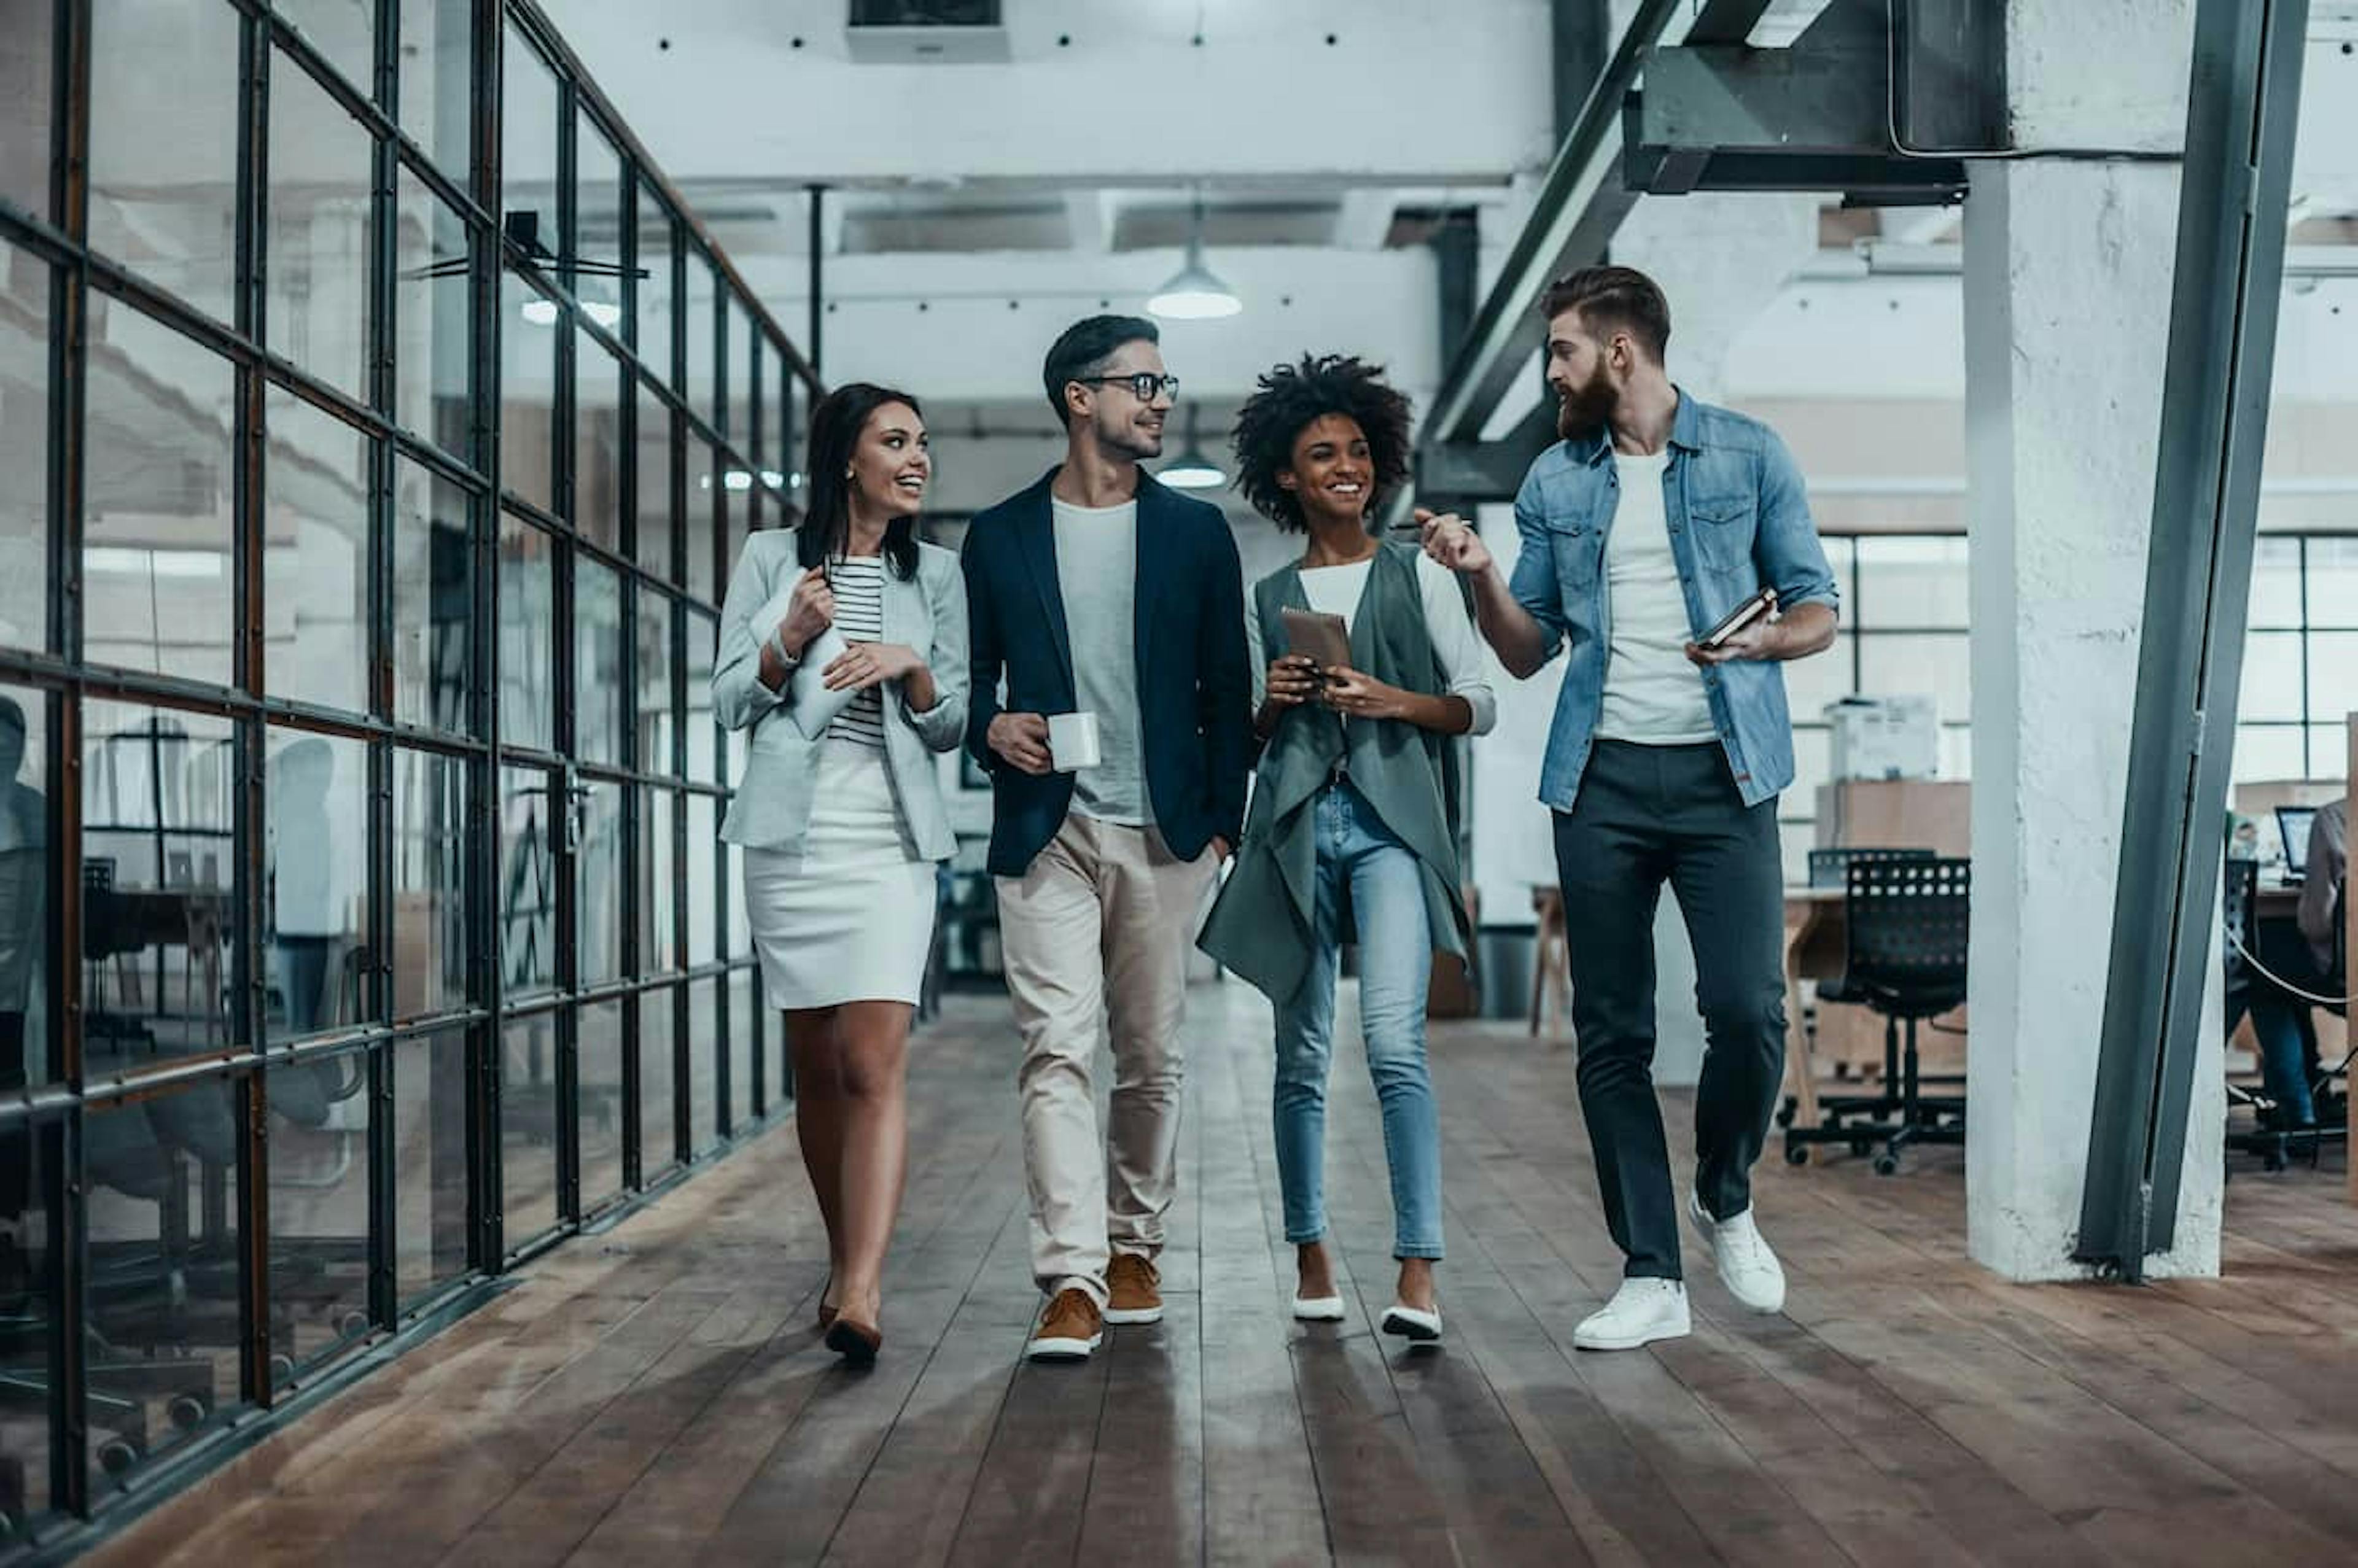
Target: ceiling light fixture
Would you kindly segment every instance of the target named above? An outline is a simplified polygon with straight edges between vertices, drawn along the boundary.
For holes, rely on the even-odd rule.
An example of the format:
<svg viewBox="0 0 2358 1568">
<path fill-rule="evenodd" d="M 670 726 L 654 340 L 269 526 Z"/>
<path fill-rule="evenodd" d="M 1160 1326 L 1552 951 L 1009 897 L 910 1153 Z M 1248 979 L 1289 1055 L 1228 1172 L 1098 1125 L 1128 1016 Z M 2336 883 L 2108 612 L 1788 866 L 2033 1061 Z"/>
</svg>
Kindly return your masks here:
<svg viewBox="0 0 2358 1568">
<path fill-rule="evenodd" d="M 1196 410 L 1192 405 L 1186 413 L 1186 444 L 1179 454 L 1157 474 L 1160 481 L 1175 489 L 1193 490 L 1219 488 L 1228 482 L 1228 476 L 1222 469 L 1202 452 L 1197 437 Z"/>
<path fill-rule="evenodd" d="M 541 327 L 554 327 L 559 319 L 559 308 L 554 301 L 536 296 L 525 300 L 520 308 L 521 316 L 529 324 Z M 597 325 L 611 331 L 618 327 L 622 318 L 620 306 L 601 301 L 586 301 L 580 308 Z"/>
<path fill-rule="evenodd" d="M 1152 315 L 1167 319 L 1208 319 L 1233 316 L 1243 310 L 1242 301 L 1228 286 L 1205 265 L 1202 242 L 1204 207 L 1200 195 L 1195 200 L 1184 266 L 1150 298 L 1146 307 Z"/>
</svg>

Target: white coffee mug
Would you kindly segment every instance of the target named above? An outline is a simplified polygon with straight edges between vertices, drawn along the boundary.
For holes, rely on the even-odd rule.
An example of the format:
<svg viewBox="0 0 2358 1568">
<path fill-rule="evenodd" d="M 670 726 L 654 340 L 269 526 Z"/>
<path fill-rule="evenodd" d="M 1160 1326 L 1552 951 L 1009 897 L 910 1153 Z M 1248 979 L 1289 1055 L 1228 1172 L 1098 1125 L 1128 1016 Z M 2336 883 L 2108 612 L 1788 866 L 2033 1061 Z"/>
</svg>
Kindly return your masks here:
<svg viewBox="0 0 2358 1568">
<path fill-rule="evenodd" d="M 1091 711 L 1050 716 L 1047 719 L 1052 765 L 1055 771 L 1068 773 L 1098 765 L 1101 760 L 1100 742 L 1098 716 Z"/>
</svg>

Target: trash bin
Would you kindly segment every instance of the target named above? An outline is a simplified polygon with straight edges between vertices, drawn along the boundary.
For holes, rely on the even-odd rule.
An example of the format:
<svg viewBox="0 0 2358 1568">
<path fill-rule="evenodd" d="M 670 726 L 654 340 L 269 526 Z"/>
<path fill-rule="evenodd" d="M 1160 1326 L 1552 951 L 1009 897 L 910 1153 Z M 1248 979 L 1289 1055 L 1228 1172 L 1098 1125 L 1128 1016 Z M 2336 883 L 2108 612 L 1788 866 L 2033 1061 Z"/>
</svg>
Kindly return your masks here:
<svg viewBox="0 0 2358 1568">
<path fill-rule="evenodd" d="M 1484 929 L 1476 934 L 1476 976 L 1480 989 L 1480 1016 L 1493 1020 L 1529 1017 L 1537 934 L 1531 927 Z"/>
</svg>

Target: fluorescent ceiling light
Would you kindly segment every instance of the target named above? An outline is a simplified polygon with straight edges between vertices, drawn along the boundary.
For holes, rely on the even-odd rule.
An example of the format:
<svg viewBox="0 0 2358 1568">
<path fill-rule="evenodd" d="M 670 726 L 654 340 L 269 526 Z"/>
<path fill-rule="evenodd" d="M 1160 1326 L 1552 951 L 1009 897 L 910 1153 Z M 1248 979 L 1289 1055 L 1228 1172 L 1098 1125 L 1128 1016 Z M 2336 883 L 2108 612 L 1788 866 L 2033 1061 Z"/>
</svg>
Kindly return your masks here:
<svg viewBox="0 0 2358 1568">
<path fill-rule="evenodd" d="M 83 552 L 83 568 L 87 574 L 115 576 L 153 576 L 160 578 L 219 579 L 223 574 L 224 557 L 220 552 L 193 549 L 154 549 L 111 546 L 86 546 Z"/>
<path fill-rule="evenodd" d="M 521 305 L 521 315 L 527 323 L 541 327 L 554 327 L 559 319 L 559 308 L 555 302 L 540 297 L 533 297 Z M 618 327 L 622 319 L 621 307 L 607 302 L 587 301 L 580 308 L 590 319 L 602 328 L 611 331 Z"/>
</svg>

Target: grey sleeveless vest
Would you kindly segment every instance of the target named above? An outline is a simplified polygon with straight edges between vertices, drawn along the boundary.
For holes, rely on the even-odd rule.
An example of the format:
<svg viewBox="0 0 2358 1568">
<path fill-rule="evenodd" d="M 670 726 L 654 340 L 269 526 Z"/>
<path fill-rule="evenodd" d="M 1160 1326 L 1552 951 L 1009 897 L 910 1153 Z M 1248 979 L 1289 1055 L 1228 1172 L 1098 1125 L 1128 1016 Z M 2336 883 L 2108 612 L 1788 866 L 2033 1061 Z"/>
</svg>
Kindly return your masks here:
<svg viewBox="0 0 2358 1568">
<path fill-rule="evenodd" d="M 1277 1002 L 1292 997 L 1309 969 L 1316 849 L 1311 805 L 1342 762 L 1355 788 L 1419 862 L 1436 950 L 1465 957 L 1470 924 L 1462 901 L 1456 838 L 1455 773 L 1450 738 L 1399 721 L 1347 719 L 1325 708 L 1305 704 L 1282 717 L 1259 760 L 1242 846 L 1197 945 Z M 1431 696 L 1447 691 L 1426 626 L 1413 549 L 1387 540 L 1374 557 L 1351 632 L 1353 667 L 1388 685 Z M 1297 565 L 1290 565 L 1255 584 L 1254 606 L 1271 657 L 1288 647 L 1282 611 L 1309 608 Z"/>
</svg>

